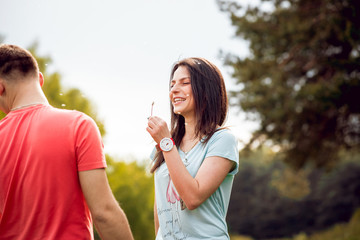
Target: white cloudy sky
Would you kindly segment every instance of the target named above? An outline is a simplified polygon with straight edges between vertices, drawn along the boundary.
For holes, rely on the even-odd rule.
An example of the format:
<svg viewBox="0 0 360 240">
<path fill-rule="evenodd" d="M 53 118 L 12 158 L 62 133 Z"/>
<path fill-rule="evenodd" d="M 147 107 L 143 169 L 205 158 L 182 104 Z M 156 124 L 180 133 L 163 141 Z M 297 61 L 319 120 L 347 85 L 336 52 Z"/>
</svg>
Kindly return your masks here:
<svg viewBox="0 0 360 240">
<path fill-rule="evenodd" d="M 66 87 L 77 87 L 95 104 L 100 118 L 104 121 L 107 133 L 104 139 L 105 151 L 115 157 L 130 159 L 146 159 L 155 144 L 145 130 L 152 102 L 155 101 L 154 114 L 169 121 L 168 80 L 172 64 L 179 59 L 196 56 L 206 58 L 216 64 L 224 75 L 228 90 L 234 88 L 234 82 L 230 77 L 230 70 L 224 67 L 219 56 L 219 50 L 229 51 L 243 57 L 248 54 L 247 45 L 239 39 L 234 39 L 234 30 L 231 26 L 229 18 L 225 13 L 220 12 L 215 0 L 135 0 L 129 1 L 88 0 L 0 0 L 0 35 L 5 36 L 5 42 L 27 47 L 37 40 L 40 55 L 50 55 L 53 61 L 49 69 L 59 71 L 62 76 L 62 84 Z M 240 140 L 247 140 L 256 124 L 244 121 L 244 116 L 231 109 L 227 123 Z"/>
</svg>

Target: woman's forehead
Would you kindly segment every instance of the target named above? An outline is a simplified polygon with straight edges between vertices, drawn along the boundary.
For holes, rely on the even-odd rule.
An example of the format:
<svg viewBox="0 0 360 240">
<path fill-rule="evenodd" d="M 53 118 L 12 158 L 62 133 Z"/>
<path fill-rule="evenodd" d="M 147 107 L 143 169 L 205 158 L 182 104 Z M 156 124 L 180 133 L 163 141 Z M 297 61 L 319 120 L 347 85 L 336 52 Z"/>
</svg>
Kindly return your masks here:
<svg viewBox="0 0 360 240">
<path fill-rule="evenodd" d="M 179 66 L 181 67 L 177 68 L 173 75 L 172 81 L 176 81 L 183 80 L 189 78 L 190 78 L 190 74 L 188 70 L 185 66 Z"/>
</svg>

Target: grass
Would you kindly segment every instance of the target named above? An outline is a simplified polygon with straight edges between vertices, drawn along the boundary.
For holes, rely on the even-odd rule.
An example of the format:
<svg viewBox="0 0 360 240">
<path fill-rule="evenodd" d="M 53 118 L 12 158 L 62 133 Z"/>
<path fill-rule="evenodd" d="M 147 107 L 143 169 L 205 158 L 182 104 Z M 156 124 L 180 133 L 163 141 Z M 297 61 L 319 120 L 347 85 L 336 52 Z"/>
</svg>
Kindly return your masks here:
<svg viewBox="0 0 360 240">
<path fill-rule="evenodd" d="M 337 224 L 330 228 L 326 230 L 320 231 L 310 235 L 303 233 L 299 233 L 291 238 L 275 239 L 272 240 L 360 240 L 360 208 L 354 214 L 352 218 L 349 223 L 341 224 Z M 244 236 L 237 236 L 233 235 L 229 238 L 232 240 L 253 240 L 252 238 Z"/>
</svg>

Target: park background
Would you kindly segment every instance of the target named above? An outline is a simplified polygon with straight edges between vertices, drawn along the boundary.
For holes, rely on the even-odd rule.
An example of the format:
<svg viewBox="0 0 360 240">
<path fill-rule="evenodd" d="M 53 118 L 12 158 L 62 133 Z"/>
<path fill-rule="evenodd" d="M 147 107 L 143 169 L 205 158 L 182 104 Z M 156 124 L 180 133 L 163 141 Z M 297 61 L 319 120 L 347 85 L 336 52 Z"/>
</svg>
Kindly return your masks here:
<svg viewBox="0 0 360 240">
<path fill-rule="evenodd" d="M 103 135 L 108 165 L 107 173 L 114 194 L 128 216 L 135 239 L 154 239 L 153 214 L 153 178 L 148 169 L 150 164 L 148 156 L 154 145 L 145 130 L 152 102 L 155 102 L 154 113 L 169 120 L 168 80 L 172 64 L 182 58 L 196 56 L 204 57 L 215 63 L 224 74 L 231 105 L 227 124 L 239 140 L 240 170 L 235 179 L 228 215 L 229 230 L 233 239 L 291 239 L 296 240 L 319 239 L 360 239 L 360 211 L 360 173 L 359 156 L 360 133 L 360 63 L 360 5 L 356 0 L 328 0 L 310 1 L 300 0 L 240 1 L 180 0 L 132 1 L 89 1 L 1 0 L 0 5 L 0 42 L 16 44 L 29 49 L 37 58 L 45 79 L 44 90 L 51 104 L 59 108 L 76 109 L 86 113 L 95 119 Z"/>
</svg>

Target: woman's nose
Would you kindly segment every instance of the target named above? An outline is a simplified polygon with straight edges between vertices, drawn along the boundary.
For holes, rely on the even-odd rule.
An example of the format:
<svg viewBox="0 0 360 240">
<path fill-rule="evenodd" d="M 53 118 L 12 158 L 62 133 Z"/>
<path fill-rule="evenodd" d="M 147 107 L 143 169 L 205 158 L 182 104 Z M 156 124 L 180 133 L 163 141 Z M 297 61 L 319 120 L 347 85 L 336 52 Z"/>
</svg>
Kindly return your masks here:
<svg viewBox="0 0 360 240">
<path fill-rule="evenodd" d="M 178 84 L 175 84 L 171 87 L 170 92 L 177 92 L 178 90 Z"/>
</svg>

